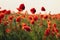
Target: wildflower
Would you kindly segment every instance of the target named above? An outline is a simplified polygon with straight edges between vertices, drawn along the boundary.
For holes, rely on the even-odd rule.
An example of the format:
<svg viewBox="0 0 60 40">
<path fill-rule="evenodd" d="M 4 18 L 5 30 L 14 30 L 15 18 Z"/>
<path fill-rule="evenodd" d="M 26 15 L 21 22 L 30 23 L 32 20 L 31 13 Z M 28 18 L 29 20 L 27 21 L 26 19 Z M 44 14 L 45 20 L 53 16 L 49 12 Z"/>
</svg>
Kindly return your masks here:
<svg viewBox="0 0 60 40">
<path fill-rule="evenodd" d="M 11 30 L 8 28 L 4 31 L 7 33 L 10 33 Z"/>
<path fill-rule="evenodd" d="M 20 22 L 21 21 L 21 17 L 19 15 L 16 19 L 16 22 Z"/>
<path fill-rule="evenodd" d="M 5 21 L 4 24 L 4 26 L 7 26 L 8 22 L 9 21 Z"/>
<path fill-rule="evenodd" d="M 26 31 L 30 32 L 31 30 L 32 29 L 28 26 L 23 26 L 22 29 L 24 29 Z"/>
<path fill-rule="evenodd" d="M 5 14 L 10 14 L 11 12 L 11 10 L 7 10 L 6 12 L 5 10 Z"/>
<path fill-rule="evenodd" d="M 13 17 L 14 16 L 9 16 L 8 19 L 12 21 Z"/>
<path fill-rule="evenodd" d="M 2 10 L 1 9 L 0 13 L 5 13 L 6 11 L 6 9 Z"/>
<path fill-rule="evenodd" d="M 56 34 L 57 33 L 60 31 L 56 28 L 54 29 Z"/>
<path fill-rule="evenodd" d="M 47 28 L 44 33 L 45 36 L 48 36 L 50 33 L 50 28 Z"/>
<path fill-rule="evenodd" d="M 54 28 L 52 28 L 52 32 L 55 32 Z"/>
<path fill-rule="evenodd" d="M 35 14 L 36 10 L 35 8 L 31 8 L 30 10 L 32 14 Z"/>
<path fill-rule="evenodd" d="M 44 15 L 44 19 L 48 19 L 48 15 Z"/>
<path fill-rule="evenodd" d="M 31 20 L 30 23 L 33 24 L 34 24 L 34 20 Z"/>
<path fill-rule="evenodd" d="M 34 21 L 37 21 L 38 20 L 38 16 L 34 15 Z"/>
<path fill-rule="evenodd" d="M 31 20 L 32 20 L 32 16 L 28 16 L 28 19 Z"/>
<path fill-rule="evenodd" d="M 51 28 L 51 33 L 54 37 L 55 34 L 55 32 L 54 28 Z"/>
<path fill-rule="evenodd" d="M 41 7 L 41 11 L 46 11 L 44 7 Z"/>
<path fill-rule="evenodd" d="M 4 13 L 1 13 L 0 15 L 0 19 L 2 19 L 4 17 Z"/>
<path fill-rule="evenodd" d="M 24 4 L 20 4 L 19 8 L 16 9 L 19 11 L 23 11 L 25 9 L 25 5 Z"/>
<path fill-rule="evenodd" d="M 44 15 L 41 14 L 40 17 L 42 19 Z"/>
<path fill-rule="evenodd" d="M 54 27 L 56 28 L 57 25 L 54 23 L 53 26 Z"/>
</svg>

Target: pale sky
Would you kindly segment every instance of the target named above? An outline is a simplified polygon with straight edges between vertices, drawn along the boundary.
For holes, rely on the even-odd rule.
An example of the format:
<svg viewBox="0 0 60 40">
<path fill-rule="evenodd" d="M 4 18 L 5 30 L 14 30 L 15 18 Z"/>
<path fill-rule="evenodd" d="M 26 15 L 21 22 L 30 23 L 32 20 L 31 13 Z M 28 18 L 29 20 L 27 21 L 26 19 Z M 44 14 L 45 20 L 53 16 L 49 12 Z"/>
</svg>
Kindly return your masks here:
<svg viewBox="0 0 60 40">
<path fill-rule="evenodd" d="M 17 11 L 16 8 L 19 7 L 20 4 L 23 3 L 25 4 L 26 9 L 24 10 L 28 10 L 29 13 L 30 11 L 30 9 L 34 7 L 35 9 L 36 7 L 37 12 L 35 13 L 37 13 L 41 12 L 41 8 L 43 5 L 46 9 L 47 14 L 50 10 L 52 14 L 53 13 L 60 13 L 60 0 L 0 0 L 0 7 L 2 7 L 2 9 L 9 9 L 13 11 Z"/>
</svg>

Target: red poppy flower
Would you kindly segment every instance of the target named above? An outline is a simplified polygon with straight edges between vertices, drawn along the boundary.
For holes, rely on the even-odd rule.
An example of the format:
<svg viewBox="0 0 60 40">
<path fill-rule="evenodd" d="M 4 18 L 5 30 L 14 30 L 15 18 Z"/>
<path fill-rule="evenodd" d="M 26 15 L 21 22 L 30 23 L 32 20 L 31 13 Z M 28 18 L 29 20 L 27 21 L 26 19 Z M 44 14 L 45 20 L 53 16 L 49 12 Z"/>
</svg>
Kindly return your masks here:
<svg viewBox="0 0 60 40">
<path fill-rule="evenodd" d="M 5 14 L 10 14 L 11 12 L 11 10 L 7 10 L 6 12 L 5 10 Z"/>
<path fill-rule="evenodd" d="M 57 25 L 54 23 L 53 26 L 54 27 L 56 28 Z"/>
<path fill-rule="evenodd" d="M 1 13 L 0 15 L 0 19 L 2 19 L 4 17 L 4 13 Z"/>
<path fill-rule="evenodd" d="M 41 7 L 41 11 L 46 11 L 44 7 Z"/>
<path fill-rule="evenodd" d="M 8 28 L 4 31 L 7 33 L 10 33 L 11 30 Z"/>
<path fill-rule="evenodd" d="M 32 14 L 35 14 L 36 10 L 35 8 L 31 8 L 30 10 Z"/>
<path fill-rule="evenodd" d="M 8 19 L 12 21 L 13 17 L 14 16 L 9 16 L 9 18 Z"/>
<path fill-rule="evenodd" d="M 28 19 L 31 20 L 34 18 L 32 16 L 28 16 Z"/>
<path fill-rule="evenodd" d="M 48 36 L 50 34 L 50 30 L 51 29 L 47 28 L 44 33 L 45 36 Z"/>
<path fill-rule="evenodd" d="M 8 23 L 8 21 L 5 21 L 4 24 L 6 27 Z"/>
<path fill-rule="evenodd" d="M 20 4 L 19 8 L 16 9 L 19 11 L 23 11 L 25 9 L 25 5 L 24 4 Z"/>
<path fill-rule="evenodd" d="M 60 31 L 56 28 L 55 27 L 55 32 L 58 33 Z"/>
<path fill-rule="evenodd" d="M 34 20 L 31 20 L 30 23 L 33 24 L 34 24 Z"/>
<path fill-rule="evenodd" d="M 5 13 L 6 11 L 6 9 L 2 10 L 1 9 L 0 13 Z"/>
<path fill-rule="evenodd" d="M 48 15 L 44 15 L 44 19 L 48 19 Z"/>
<path fill-rule="evenodd" d="M 52 32 L 55 32 L 54 28 L 52 28 Z"/>
<path fill-rule="evenodd" d="M 38 16 L 36 15 L 34 15 L 34 21 L 37 21 L 38 20 Z"/>
<path fill-rule="evenodd" d="M 21 21 L 21 17 L 19 15 L 16 19 L 16 22 L 20 22 Z"/>
<path fill-rule="evenodd" d="M 32 29 L 28 26 L 23 26 L 22 29 L 24 29 L 26 31 L 30 32 L 31 30 Z"/>
<path fill-rule="evenodd" d="M 42 19 L 44 15 L 42 13 L 40 16 L 41 20 Z"/>
</svg>

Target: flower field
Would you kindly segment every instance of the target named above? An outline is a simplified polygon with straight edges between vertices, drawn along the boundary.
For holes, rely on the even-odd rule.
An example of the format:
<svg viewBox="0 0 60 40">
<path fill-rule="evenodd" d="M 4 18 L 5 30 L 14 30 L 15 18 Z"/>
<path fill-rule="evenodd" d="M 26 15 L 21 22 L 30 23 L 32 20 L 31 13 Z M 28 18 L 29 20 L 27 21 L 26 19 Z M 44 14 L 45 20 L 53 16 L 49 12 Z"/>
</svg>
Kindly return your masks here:
<svg viewBox="0 0 60 40">
<path fill-rule="evenodd" d="M 25 13 L 22 13 L 25 8 L 24 4 L 22 4 L 22 6 L 21 4 L 19 8 L 17 8 L 18 12 L 16 13 L 11 13 L 11 10 L 1 10 L 0 13 L 0 40 L 60 40 L 60 14 L 53 14 L 53 15 L 49 13 L 50 14 L 41 14 L 43 13 L 39 14 L 35 14 L 36 10 L 37 9 L 33 8 L 30 10 L 32 14 L 30 14 L 26 11 Z M 45 11 L 45 9 L 43 6 L 41 10 L 44 11 Z"/>
</svg>

